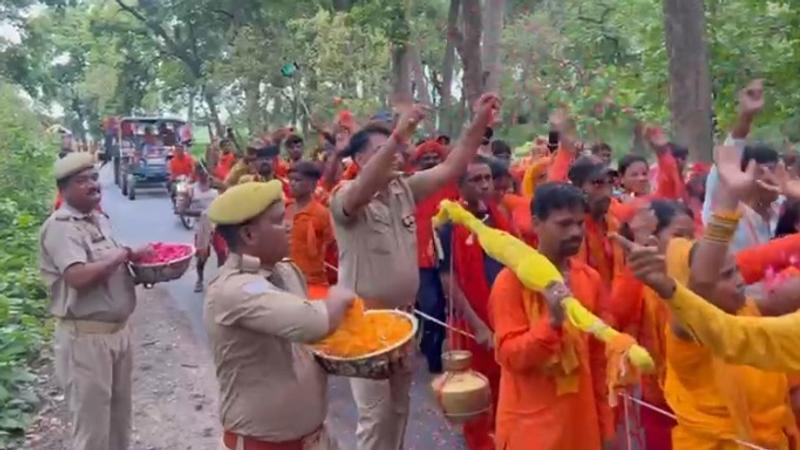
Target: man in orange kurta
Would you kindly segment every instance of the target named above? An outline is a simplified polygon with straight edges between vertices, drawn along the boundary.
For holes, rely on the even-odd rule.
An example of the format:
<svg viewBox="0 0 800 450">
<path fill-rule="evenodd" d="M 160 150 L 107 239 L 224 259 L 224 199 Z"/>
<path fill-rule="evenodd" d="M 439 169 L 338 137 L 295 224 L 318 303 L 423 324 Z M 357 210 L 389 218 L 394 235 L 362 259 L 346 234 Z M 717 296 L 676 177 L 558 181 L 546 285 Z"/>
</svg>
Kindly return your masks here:
<svg viewBox="0 0 800 450">
<path fill-rule="evenodd" d="M 544 294 L 528 291 L 509 269 L 504 269 L 495 281 L 490 298 L 490 318 L 495 328 L 496 358 L 502 370 L 496 424 L 497 450 L 595 450 L 610 447 L 614 432 L 613 420 L 606 396 L 605 373 L 605 358 L 601 343 L 575 329 L 565 320 L 561 301 L 564 295 L 564 285 L 557 285 Z M 539 187 L 535 194 L 534 223 L 539 239 L 539 251 L 561 270 L 572 294 L 590 310 L 598 314 L 603 289 L 597 272 L 575 258 L 583 240 L 586 203 L 582 192 L 573 186 L 561 183 L 548 183 Z"/>
<path fill-rule="evenodd" d="M 334 240 L 333 231 L 329 210 L 314 197 L 315 188 L 321 176 L 321 171 L 315 163 L 308 161 L 299 161 L 292 166 L 288 173 L 292 197 L 286 208 L 286 220 L 290 225 L 290 257 L 305 276 L 308 285 L 309 299 L 326 299 L 329 286 L 325 266 L 325 260 L 327 248 Z"/>
<path fill-rule="evenodd" d="M 600 275 L 604 288 L 609 290 L 613 280 L 614 274 L 622 269 L 624 258 L 622 251 L 617 244 L 613 242 L 609 235 L 618 229 L 618 220 L 614 213 L 618 208 L 612 209 L 612 189 L 609 168 L 594 156 L 584 156 L 575 161 L 569 171 L 570 182 L 584 192 L 587 198 L 588 208 L 585 225 L 585 239 L 576 258 L 598 271 Z"/>
</svg>

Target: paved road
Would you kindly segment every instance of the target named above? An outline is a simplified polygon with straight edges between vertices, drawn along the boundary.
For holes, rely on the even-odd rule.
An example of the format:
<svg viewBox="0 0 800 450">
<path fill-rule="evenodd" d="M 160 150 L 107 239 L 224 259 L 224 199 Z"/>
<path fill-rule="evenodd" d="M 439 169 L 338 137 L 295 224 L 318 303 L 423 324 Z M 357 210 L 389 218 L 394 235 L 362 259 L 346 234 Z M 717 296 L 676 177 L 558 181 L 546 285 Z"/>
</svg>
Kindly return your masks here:
<svg viewBox="0 0 800 450">
<path fill-rule="evenodd" d="M 110 216 L 114 227 L 121 240 L 130 245 L 139 245 L 154 241 L 171 242 L 193 242 L 193 234 L 183 228 L 172 212 L 171 204 L 164 189 L 137 190 L 137 199 L 133 202 L 122 196 L 118 188 L 114 185 L 111 167 L 107 166 L 101 172 L 101 182 L 103 186 L 103 208 Z M 460 433 L 445 422 L 438 411 L 429 389 L 430 376 L 420 362 L 412 385 L 411 414 L 406 436 L 406 448 L 410 450 L 425 450 L 442 449 L 455 450 L 464 448 Z M 347 380 L 338 378 L 332 380 L 330 388 L 329 420 L 344 450 L 355 448 L 355 433 L 356 411 Z M 194 293 L 195 272 L 192 267 L 184 277 L 168 284 L 168 289 L 177 307 L 187 315 L 194 331 L 200 340 L 207 343 L 207 337 L 202 320 L 203 294 Z M 206 280 L 212 277 L 216 263 L 213 256 L 207 267 Z"/>
</svg>

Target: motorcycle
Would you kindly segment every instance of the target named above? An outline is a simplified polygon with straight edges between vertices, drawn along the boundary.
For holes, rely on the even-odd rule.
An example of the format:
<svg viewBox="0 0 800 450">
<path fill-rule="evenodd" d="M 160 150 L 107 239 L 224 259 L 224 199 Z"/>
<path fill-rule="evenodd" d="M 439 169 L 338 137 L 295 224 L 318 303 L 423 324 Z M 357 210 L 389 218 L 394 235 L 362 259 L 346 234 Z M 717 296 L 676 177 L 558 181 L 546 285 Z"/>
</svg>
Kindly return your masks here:
<svg viewBox="0 0 800 450">
<path fill-rule="evenodd" d="M 175 214 L 179 217 L 181 223 L 185 229 L 192 230 L 196 223 L 200 213 L 190 210 L 191 197 L 190 199 L 191 182 L 187 176 L 179 176 L 172 185 L 172 200 Z"/>
</svg>

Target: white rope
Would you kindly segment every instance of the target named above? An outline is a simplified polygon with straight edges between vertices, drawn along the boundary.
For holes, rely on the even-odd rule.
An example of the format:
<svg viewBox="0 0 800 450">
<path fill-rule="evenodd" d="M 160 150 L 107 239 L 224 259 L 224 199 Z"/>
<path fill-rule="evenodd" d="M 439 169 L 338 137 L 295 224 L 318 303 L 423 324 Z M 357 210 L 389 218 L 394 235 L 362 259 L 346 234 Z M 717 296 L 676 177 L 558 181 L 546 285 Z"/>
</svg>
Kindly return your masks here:
<svg viewBox="0 0 800 450">
<path fill-rule="evenodd" d="M 631 433 L 630 419 L 629 412 L 629 398 L 627 395 L 623 395 L 623 410 L 625 423 L 626 445 L 627 445 L 626 450 L 632 450 Z"/>
<path fill-rule="evenodd" d="M 424 319 L 436 324 L 437 324 L 450 330 L 463 335 L 471 338 L 476 340 L 476 336 L 468 332 L 452 326 L 420 311 L 417 309 L 413 309 L 414 313 L 418 315 Z"/>
<path fill-rule="evenodd" d="M 663 415 L 671 418 L 677 421 L 677 416 L 670 412 L 641 400 L 631 396 L 626 393 L 620 393 L 624 400 L 633 402 L 641 406 Z M 758 445 L 737 439 L 732 439 L 733 442 L 739 445 L 752 450 L 772 450 L 765 447 L 758 446 Z M 627 428 L 627 411 L 626 413 L 626 430 Z M 627 409 L 627 402 L 626 404 L 626 411 Z"/>
</svg>

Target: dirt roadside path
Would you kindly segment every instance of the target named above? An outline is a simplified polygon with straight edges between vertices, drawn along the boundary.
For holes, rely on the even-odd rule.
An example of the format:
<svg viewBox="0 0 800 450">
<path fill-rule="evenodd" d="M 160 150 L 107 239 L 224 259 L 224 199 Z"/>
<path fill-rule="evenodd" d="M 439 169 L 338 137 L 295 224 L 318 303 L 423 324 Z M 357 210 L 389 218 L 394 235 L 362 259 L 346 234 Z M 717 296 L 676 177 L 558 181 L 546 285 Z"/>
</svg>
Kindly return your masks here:
<svg viewBox="0 0 800 450">
<path fill-rule="evenodd" d="M 131 319 L 132 333 L 132 348 L 134 352 L 133 391 L 133 426 L 131 450 L 218 450 L 220 431 L 217 408 L 217 384 L 210 355 L 207 348 L 195 338 L 185 314 L 177 309 L 165 288 L 157 287 L 151 290 L 138 289 L 139 300 L 137 308 Z M 26 437 L 26 450 L 60 450 L 69 448 L 69 424 L 64 398 L 52 375 L 52 362 L 43 367 L 39 392 L 42 403 L 38 416 Z"/>
</svg>

